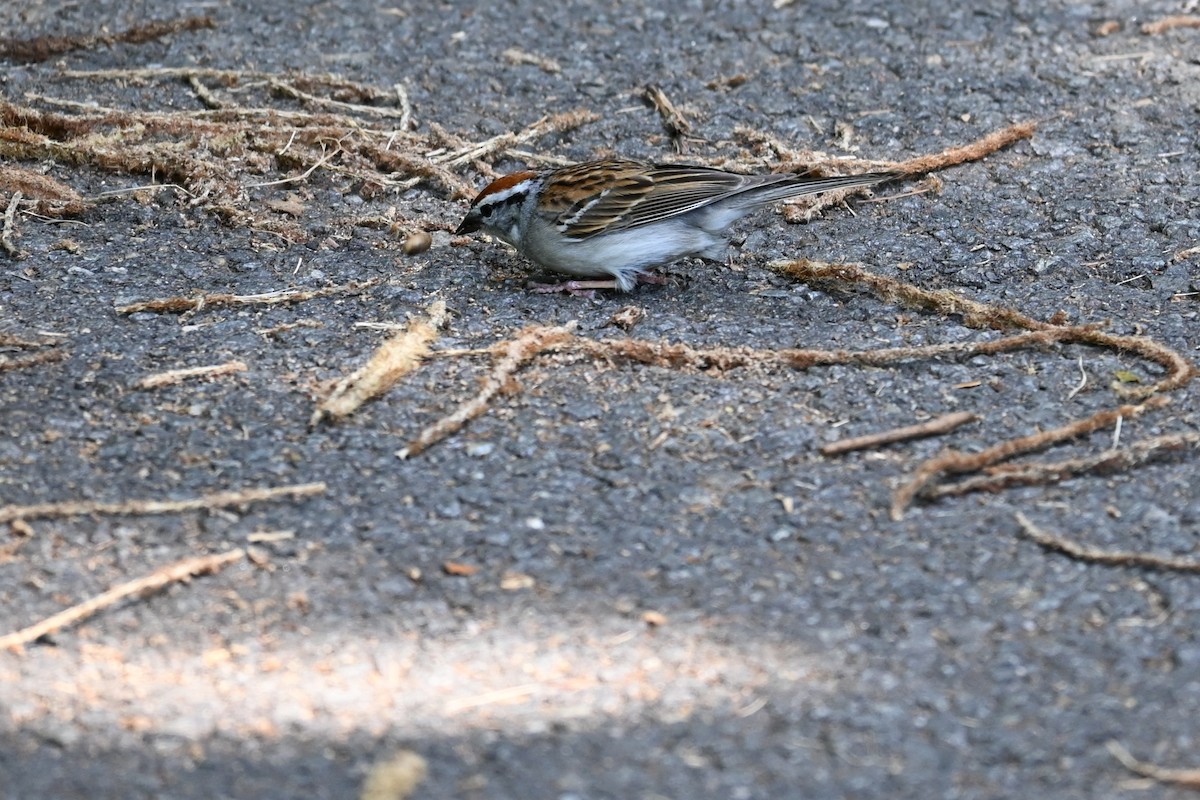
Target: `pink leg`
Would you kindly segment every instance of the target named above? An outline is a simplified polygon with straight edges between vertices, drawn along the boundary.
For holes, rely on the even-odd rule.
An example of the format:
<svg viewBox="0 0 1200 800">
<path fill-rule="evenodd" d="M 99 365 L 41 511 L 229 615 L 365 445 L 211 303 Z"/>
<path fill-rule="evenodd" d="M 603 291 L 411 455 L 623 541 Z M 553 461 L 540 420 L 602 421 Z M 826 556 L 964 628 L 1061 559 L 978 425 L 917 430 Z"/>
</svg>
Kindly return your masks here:
<svg viewBox="0 0 1200 800">
<path fill-rule="evenodd" d="M 565 293 L 575 296 L 594 297 L 594 289 L 607 289 L 614 290 L 619 288 L 618 282 L 614 279 L 609 280 L 570 280 L 558 283 L 543 283 L 531 281 L 528 285 L 533 293 Z M 654 273 L 639 273 L 636 277 L 637 284 L 658 285 L 664 285 L 668 283 L 668 279 L 664 276 Z"/>
<path fill-rule="evenodd" d="M 546 283 L 530 282 L 529 286 L 532 292 L 541 294 L 558 293 L 565 293 L 570 295 L 591 298 L 595 296 L 594 289 L 614 289 L 618 288 L 617 280 L 598 280 L 584 281 L 570 280 L 558 283 Z"/>
</svg>

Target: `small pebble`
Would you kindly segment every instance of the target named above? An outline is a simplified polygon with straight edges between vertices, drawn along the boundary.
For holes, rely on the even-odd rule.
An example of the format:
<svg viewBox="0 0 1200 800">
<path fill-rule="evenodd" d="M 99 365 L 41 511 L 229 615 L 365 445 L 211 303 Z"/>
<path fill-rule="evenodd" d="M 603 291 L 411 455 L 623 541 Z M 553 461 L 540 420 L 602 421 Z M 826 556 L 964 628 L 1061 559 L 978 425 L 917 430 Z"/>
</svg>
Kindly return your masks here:
<svg viewBox="0 0 1200 800">
<path fill-rule="evenodd" d="M 403 253 L 410 256 L 422 253 L 428 250 L 432 244 L 432 237 L 427 231 L 417 231 L 408 236 L 402 246 Z"/>
</svg>

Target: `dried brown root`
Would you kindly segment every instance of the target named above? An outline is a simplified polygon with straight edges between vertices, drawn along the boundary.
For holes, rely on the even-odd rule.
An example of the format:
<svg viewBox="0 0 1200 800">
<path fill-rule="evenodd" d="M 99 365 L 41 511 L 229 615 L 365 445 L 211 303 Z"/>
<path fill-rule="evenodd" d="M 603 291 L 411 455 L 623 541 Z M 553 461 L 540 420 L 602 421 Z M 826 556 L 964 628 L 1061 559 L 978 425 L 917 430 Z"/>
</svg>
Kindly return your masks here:
<svg viewBox="0 0 1200 800">
<path fill-rule="evenodd" d="M 376 278 L 312 290 L 288 289 L 252 295 L 237 295 L 221 293 L 204 294 L 190 297 L 180 296 L 147 300 L 116 307 L 116 313 L 129 314 L 142 312 L 175 313 L 194 312 L 210 307 L 249 305 L 267 305 L 296 303 L 333 295 L 358 293 L 379 284 L 381 279 Z"/>
<path fill-rule="evenodd" d="M 949 291 L 930 291 L 886 276 L 875 274 L 856 264 L 833 264 L 804 260 L 771 263 L 772 268 L 790 277 L 809 283 L 830 283 L 862 286 L 884 301 L 910 306 L 948 316 L 959 316 L 967 327 L 1001 330 L 1016 328 L 1048 334 L 1047 341 L 1086 344 L 1130 353 L 1159 364 L 1167 373 L 1155 384 L 1124 391 L 1129 396 L 1135 398 L 1179 389 L 1197 375 L 1195 366 L 1177 352 L 1153 340 L 1142 337 L 1109 334 L 1090 326 L 1063 326 L 1036 320 L 1012 308 L 984 304 Z"/>
<path fill-rule="evenodd" d="M 253 503 L 272 501 L 283 498 L 306 497 L 326 492 L 326 483 L 314 483 L 219 492 L 191 499 L 175 501 L 137 500 L 115 503 L 88 501 L 70 501 L 29 505 L 14 505 L 0 506 L 0 525 L 17 520 L 36 518 L 57 518 L 103 514 L 108 515 L 156 515 L 248 505 Z"/>
<path fill-rule="evenodd" d="M 1054 343 L 1075 340 L 1086 327 L 1074 326 L 1017 334 L 982 342 L 956 342 L 910 347 L 881 348 L 863 351 L 791 348 L 776 350 L 762 350 L 746 347 L 719 347 L 697 348 L 681 343 L 666 343 L 632 339 L 608 339 L 602 340 L 574 339 L 556 349 L 581 351 L 599 358 L 624 360 L 673 369 L 690 369 L 718 375 L 733 369 L 749 367 L 783 367 L 795 369 L 840 365 L 887 366 L 910 361 L 949 356 L 969 357 L 977 355 L 993 355 L 1034 346 L 1047 346 Z"/>
<path fill-rule="evenodd" d="M 1124 767 L 1137 774 L 1163 784 L 1171 784 L 1187 789 L 1200 790 L 1200 768 L 1167 768 L 1136 759 L 1126 748 L 1116 741 L 1111 741 L 1106 745 L 1109 751 Z"/>
<path fill-rule="evenodd" d="M 414 320 L 403 330 L 396 332 L 379 347 L 365 365 L 339 381 L 313 413 L 309 423 L 311 428 L 327 418 L 338 419 L 348 416 L 369 400 L 382 395 L 404 376 L 415 370 L 429 353 L 430 346 L 438 338 L 438 331 L 446 322 L 448 315 L 445 303 L 438 300 L 427 308 L 427 317 Z"/>
<path fill-rule="evenodd" d="M 1093 473 L 1108 474 L 1126 470 L 1193 449 L 1200 449 L 1200 434 L 1183 433 L 1165 435 L 1142 440 L 1122 448 L 1110 449 L 1091 455 L 1054 462 L 1009 465 L 1001 464 L 985 468 L 985 473 L 958 482 L 929 485 L 921 494 L 928 499 L 962 495 L 978 491 L 996 492 L 1017 485 L 1045 485 L 1068 479 L 1077 475 Z"/>
<path fill-rule="evenodd" d="M 1168 403 L 1165 393 L 1185 386 L 1197 373 L 1195 366 L 1177 352 L 1149 338 L 1109 334 L 1090 326 L 1062 326 L 1036 320 L 1014 309 L 980 303 L 947 291 L 931 291 L 868 271 L 859 265 L 822 263 L 800 260 L 773 264 L 778 271 L 804 282 L 861 285 L 883 300 L 915 307 L 941 314 L 958 316 L 970 327 L 1002 330 L 1021 328 L 1031 332 L 993 343 L 1007 347 L 1014 340 L 1086 344 L 1134 354 L 1164 367 L 1165 375 L 1151 385 L 1124 392 L 1128 397 L 1150 397 L 1140 405 L 1127 405 L 1099 412 L 1085 419 L 1071 422 L 1054 429 L 1002 442 L 979 453 L 970 454 L 948 451 L 921 464 L 906 483 L 894 492 L 891 510 L 892 517 L 898 520 L 918 495 L 932 488 L 936 480 L 947 474 L 978 472 L 1015 456 L 1044 449 L 1054 444 L 1117 424 L 1122 420 Z M 968 487 L 991 485 L 990 477 L 964 484 Z M 1048 468 L 1041 474 L 1054 475 L 1053 465 L 1042 465 Z M 1163 448 L 1150 446 L 1148 453 Z M 1037 470 L 1038 464 L 1024 469 Z"/>
<path fill-rule="evenodd" d="M 198 378 L 210 378 L 243 372 L 247 371 L 247 365 L 239 359 L 221 364 L 171 370 L 146 376 L 135 383 L 133 388 L 145 390 L 155 389 L 180 383 L 186 380 Z"/>
<path fill-rule="evenodd" d="M 20 648 L 41 638 L 88 619 L 129 597 L 145 597 L 173 583 L 189 581 L 193 577 L 217 572 L 226 566 L 245 557 L 246 550 L 239 548 L 224 553 L 187 559 L 157 570 L 152 573 L 127 582 L 14 633 L 0 637 L 0 650 Z"/>
<path fill-rule="evenodd" d="M 823 455 L 837 455 L 857 450 L 871 449 L 890 444 L 947 433 L 979 418 L 976 414 L 968 412 L 957 412 L 940 416 L 927 422 L 861 436 L 845 439 L 822 446 L 820 450 Z"/>
<path fill-rule="evenodd" d="M 216 28 L 214 18 L 207 16 L 199 16 L 147 23 L 115 34 L 60 36 L 46 36 L 29 39 L 0 38 L 0 56 L 16 62 L 25 63 L 43 62 L 68 52 L 119 43 L 141 44 L 176 33 Z"/>
<path fill-rule="evenodd" d="M 1148 410 L 1166 405 L 1170 399 L 1164 396 L 1157 396 L 1137 406 L 1125 405 L 1115 409 L 1106 410 L 1056 428 L 1004 441 L 978 453 L 969 454 L 948 450 L 922 463 L 914 472 L 911 478 L 894 492 L 890 515 L 898 521 L 915 498 L 938 479 L 945 475 L 978 472 L 988 467 L 1016 456 L 1043 450 L 1053 445 L 1117 424 L 1117 421 L 1134 417 Z"/>
<path fill-rule="evenodd" d="M 52 348 L 25 356 L 11 357 L 0 356 L 0 372 L 27 368 L 60 361 L 66 358 L 67 351 L 60 348 Z"/>
<path fill-rule="evenodd" d="M 773 153 L 782 163 L 779 168 L 819 176 L 843 175 L 852 172 L 879 170 L 895 171 L 907 175 L 919 175 L 982 159 L 1021 140 L 1032 138 L 1037 126 L 1031 122 L 1024 122 L 996 131 L 966 145 L 946 149 L 941 152 L 899 162 L 834 159 L 825 155 L 795 150 L 771 136 L 746 129 L 739 129 L 736 134 L 750 141 L 751 146 Z M 800 198 L 783 205 L 783 215 L 786 221 L 796 223 L 807 222 L 828 208 L 842 204 L 847 198 L 867 192 L 871 187 L 857 187 Z M 754 165 L 740 162 L 724 163 L 726 167 L 752 169 Z"/>
<path fill-rule="evenodd" d="M 1158 35 L 1177 28 L 1200 28 L 1200 16 L 1194 15 L 1173 15 L 1145 23 L 1141 27 L 1141 32 L 1146 35 Z"/>
<path fill-rule="evenodd" d="M 893 163 L 887 168 L 908 174 L 922 174 L 937 171 L 964 163 L 980 160 L 998 151 L 1023 140 L 1030 139 L 1036 131 L 1037 125 L 1032 122 L 1022 122 L 994 132 L 964 146 L 949 148 L 939 153 Z"/>
<path fill-rule="evenodd" d="M 1194 573 L 1200 572 L 1200 560 L 1161 556 L 1135 551 L 1109 551 L 1086 547 L 1078 543 L 1048 532 L 1035 525 L 1023 514 L 1019 512 L 1015 515 L 1024 535 L 1043 547 L 1081 561 L 1110 566 L 1128 566 Z"/>
<path fill-rule="evenodd" d="M 519 369 L 539 354 L 556 347 L 571 338 L 574 325 L 555 327 L 536 326 L 524 329 L 515 339 L 497 346 L 494 351 L 502 355 L 476 395 L 458 406 L 454 411 L 422 430 L 414 440 L 396 453 L 399 458 L 405 459 L 419 454 L 432 445 L 453 434 L 484 412 L 493 398 L 512 383 L 512 377 Z"/>
</svg>

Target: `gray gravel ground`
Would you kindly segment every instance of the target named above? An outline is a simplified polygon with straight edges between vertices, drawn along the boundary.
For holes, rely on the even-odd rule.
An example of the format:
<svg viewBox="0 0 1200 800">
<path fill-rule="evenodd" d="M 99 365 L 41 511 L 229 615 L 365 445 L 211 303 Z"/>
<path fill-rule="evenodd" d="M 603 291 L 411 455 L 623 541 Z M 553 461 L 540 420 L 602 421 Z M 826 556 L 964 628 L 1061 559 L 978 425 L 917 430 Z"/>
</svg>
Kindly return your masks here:
<svg viewBox="0 0 1200 800">
<path fill-rule="evenodd" d="M 616 336 L 607 320 L 630 302 L 646 313 L 632 336 L 698 344 L 867 348 L 987 337 L 950 319 L 896 307 L 860 293 L 810 289 L 765 269 L 781 256 L 857 262 L 922 286 L 1150 336 L 1194 358 L 1200 348 L 1200 255 L 1175 255 L 1200 244 L 1200 29 L 1142 35 L 1142 22 L 1188 10 L 1171 2 L 751 3 L 497 3 L 45 2 L 0 5 L 0 30 L 25 36 L 114 30 L 183 13 L 213 13 L 219 28 L 144 44 L 91 48 L 43 65 L 0 65 L 0 92 L 15 101 L 32 91 L 117 105 L 195 106 L 187 87 L 61 82 L 57 69 L 176 65 L 332 72 L 379 87 L 406 82 L 417 119 L 477 140 L 526 126 L 547 113 L 588 107 L 603 119 L 529 147 L 578 160 L 612 150 L 632 157 L 671 158 L 658 118 L 635 97 L 644 81 L 658 81 L 695 122 L 698 152 L 720 151 L 743 124 L 830 154 L 900 159 L 960 144 L 1021 119 L 1041 123 L 1034 140 L 942 174 L 944 192 L 834 210 L 805 226 L 765 213 L 741 225 L 734 266 L 677 264 L 670 285 L 592 300 L 527 294 L 516 257 L 484 241 L 405 259 L 387 231 L 331 227 L 331 220 L 397 206 L 406 216 L 455 222 L 465 207 L 427 188 L 364 200 L 334 173 L 313 175 L 304 246 L 220 222 L 169 197 L 103 204 L 76 225 L 20 224 L 25 261 L 0 260 L 0 330 L 66 334 L 71 355 L 61 363 L 0 374 L 0 503 L 182 497 L 238 487 L 327 481 L 324 496 L 223 512 L 33 522 L 33 537 L 0 535 L 0 604 L 12 629 L 173 560 L 243 544 L 252 531 L 293 530 L 261 568 L 246 563 L 104 614 L 22 654 L 0 654 L 0 798 L 355 797 L 372 764 L 411 749 L 429 762 L 416 798 L 1173 798 L 1183 791 L 1134 781 L 1105 748 L 1115 738 L 1143 759 L 1198 766 L 1200 579 L 1189 574 L 1087 565 L 1020 539 L 1014 513 L 1092 546 L 1188 555 L 1200 536 L 1200 488 L 1195 457 L 1181 456 L 1128 472 L 916 506 L 900 523 L 886 517 L 891 488 L 947 442 L 969 451 L 1114 405 L 1114 372 L 1156 373 L 1136 358 L 1076 346 L 880 369 L 733 372 L 721 377 L 579 359 L 540 362 L 519 376 L 524 390 L 422 457 L 401 463 L 393 454 L 417 430 L 475 390 L 480 362 L 438 359 L 344 424 L 307 430 L 314 387 L 359 363 L 385 335 L 353 323 L 403 320 L 440 297 L 455 315 L 440 346 L 484 346 L 527 324 L 577 321 L 584 336 Z M 361 295 L 177 316 L 113 313 L 125 300 L 201 291 L 249 293 L 375 278 L 386 282 Z M 986 418 L 952 437 L 826 460 L 818 444 L 958 409 Z M 250 366 L 244 375 L 141 393 L 129 387 L 149 372 L 237 359 Z M 1164 410 L 1124 423 L 1123 441 L 1198 428 L 1194 387 Z M 56 164 L 49 171 L 88 194 L 140 182 Z M 501 57 L 511 47 L 557 61 L 558 73 Z M 1111 441 L 1107 430 L 1050 455 L 1093 453 Z M 265 337 L 258 330 L 301 320 L 320 323 Z M 473 576 L 444 575 L 447 560 L 480 567 Z M 740 74 L 742 86 L 709 88 L 710 81 Z M 834 126 L 853 124 L 848 152 Z M 1081 360 L 1090 382 L 1074 397 Z"/>
</svg>

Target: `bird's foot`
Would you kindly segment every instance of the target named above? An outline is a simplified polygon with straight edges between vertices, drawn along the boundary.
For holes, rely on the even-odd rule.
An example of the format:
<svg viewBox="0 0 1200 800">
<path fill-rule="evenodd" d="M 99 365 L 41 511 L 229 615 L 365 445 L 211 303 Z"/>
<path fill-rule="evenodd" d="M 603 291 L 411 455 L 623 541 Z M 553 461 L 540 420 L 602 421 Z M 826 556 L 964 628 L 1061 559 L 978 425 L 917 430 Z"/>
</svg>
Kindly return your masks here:
<svg viewBox="0 0 1200 800">
<path fill-rule="evenodd" d="M 546 283 L 530 281 L 528 285 L 532 292 L 541 294 L 556 293 L 564 293 L 574 296 L 594 298 L 596 289 L 618 290 L 622 288 L 620 280 L 614 279 L 598 279 L 596 280 L 571 280 L 555 283 Z M 667 277 L 654 273 L 638 273 L 635 277 L 634 284 L 663 285 L 668 283 Z"/>
<path fill-rule="evenodd" d="M 620 287 L 616 280 L 591 280 L 587 281 L 570 280 L 556 283 L 529 282 L 529 287 L 532 292 L 540 294 L 563 293 L 570 295 L 591 299 L 595 298 L 595 289 L 616 289 Z"/>
<path fill-rule="evenodd" d="M 669 282 L 667 277 L 658 273 L 639 273 L 637 276 L 637 283 L 648 285 L 665 285 Z"/>
</svg>

